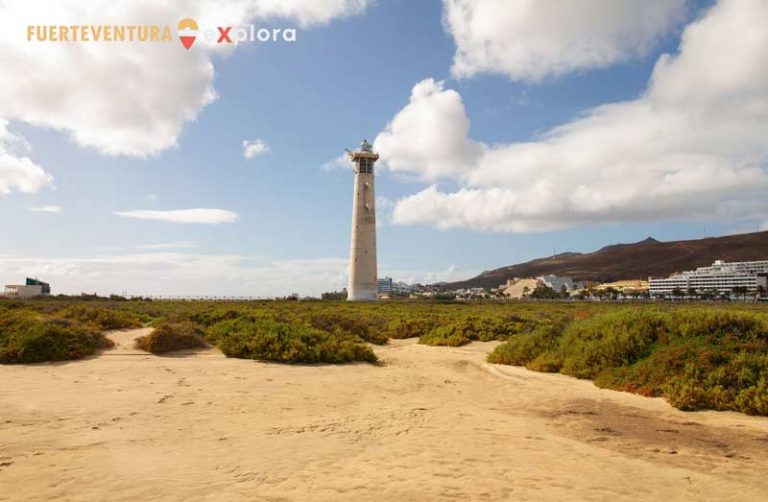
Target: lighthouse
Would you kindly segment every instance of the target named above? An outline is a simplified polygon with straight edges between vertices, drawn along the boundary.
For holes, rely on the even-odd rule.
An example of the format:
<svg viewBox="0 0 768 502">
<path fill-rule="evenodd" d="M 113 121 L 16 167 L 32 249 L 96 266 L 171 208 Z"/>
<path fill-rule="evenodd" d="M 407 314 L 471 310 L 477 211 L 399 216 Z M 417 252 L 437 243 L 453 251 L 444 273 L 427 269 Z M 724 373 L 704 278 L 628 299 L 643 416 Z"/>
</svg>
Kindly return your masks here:
<svg viewBox="0 0 768 502">
<path fill-rule="evenodd" d="M 374 177 L 374 164 L 379 159 L 379 155 L 373 152 L 372 146 L 364 140 L 357 151 L 349 152 L 349 158 L 353 161 L 355 170 L 353 200 L 350 255 L 348 301 L 377 301 L 377 266 L 375 200 Z"/>
</svg>

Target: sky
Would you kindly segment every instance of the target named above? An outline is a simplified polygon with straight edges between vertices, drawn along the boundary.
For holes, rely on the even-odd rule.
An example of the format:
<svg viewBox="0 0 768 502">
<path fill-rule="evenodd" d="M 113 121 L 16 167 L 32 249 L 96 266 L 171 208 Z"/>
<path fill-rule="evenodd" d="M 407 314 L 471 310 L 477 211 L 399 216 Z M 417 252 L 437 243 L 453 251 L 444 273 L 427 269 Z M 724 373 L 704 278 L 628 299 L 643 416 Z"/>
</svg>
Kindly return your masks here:
<svg viewBox="0 0 768 502">
<path fill-rule="evenodd" d="M 29 275 L 51 282 L 55 293 L 272 296 L 289 294 L 316 295 L 346 286 L 353 174 L 342 153 L 367 138 L 381 155 L 376 172 L 379 276 L 424 283 L 465 279 L 487 270 L 565 251 L 590 252 L 606 245 L 645 239 L 676 240 L 768 229 L 768 0 L 570 0 L 257 0 L 149 1 L 66 0 L 58 2 L 0 0 L 0 284 L 16 284 Z M 43 41 L 28 38 L 28 27 L 52 25 L 170 25 L 173 40 L 167 42 Z M 250 29 L 281 30 L 274 40 L 217 43 L 217 26 Z M 189 51 L 177 40 L 176 23 L 187 16 L 199 23 L 198 37 Z M 201 35 L 206 28 L 216 32 L 210 41 Z"/>
</svg>

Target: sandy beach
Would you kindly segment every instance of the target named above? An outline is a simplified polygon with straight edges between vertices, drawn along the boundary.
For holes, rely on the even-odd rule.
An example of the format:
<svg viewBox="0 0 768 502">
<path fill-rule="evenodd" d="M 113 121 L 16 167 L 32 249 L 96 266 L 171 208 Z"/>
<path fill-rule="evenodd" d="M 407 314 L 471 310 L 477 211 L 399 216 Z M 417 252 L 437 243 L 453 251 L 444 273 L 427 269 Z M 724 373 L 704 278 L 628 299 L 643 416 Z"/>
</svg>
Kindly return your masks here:
<svg viewBox="0 0 768 502">
<path fill-rule="evenodd" d="M 132 340 L 145 330 L 112 333 L 116 348 L 84 361 L 0 368 L 0 500 L 628 500 L 762 500 L 768 492 L 768 419 L 723 412 L 684 413 L 674 409 L 663 401 L 596 388 L 591 382 L 486 364 L 483 359 L 496 343 L 477 343 L 461 348 L 426 347 L 410 339 L 375 348 L 381 365 L 292 366 L 228 359 L 213 349 L 161 358 L 132 350 Z"/>
</svg>

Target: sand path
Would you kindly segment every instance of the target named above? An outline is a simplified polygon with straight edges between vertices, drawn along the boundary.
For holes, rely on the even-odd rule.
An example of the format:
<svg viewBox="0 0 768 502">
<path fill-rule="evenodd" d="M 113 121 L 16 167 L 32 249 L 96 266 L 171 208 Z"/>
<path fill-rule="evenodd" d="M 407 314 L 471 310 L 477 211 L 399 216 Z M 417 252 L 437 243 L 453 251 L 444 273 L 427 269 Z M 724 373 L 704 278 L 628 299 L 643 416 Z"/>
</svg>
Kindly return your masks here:
<svg viewBox="0 0 768 502">
<path fill-rule="evenodd" d="M 478 343 L 462 348 L 432 348 L 401 340 L 375 349 L 383 365 L 288 366 L 225 358 L 216 349 L 159 358 L 132 350 L 132 341 L 142 330 L 110 334 L 118 347 L 99 356 L 80 362 L 0 367 L 0 500 L 523 500 L 752 500 L 764 500 L 768 489 L 768 419 L 729 413 L 682 413 L 660 400 L 598 389 L 589 382 L 483 363 L 494 343 Z"/>
</svg>

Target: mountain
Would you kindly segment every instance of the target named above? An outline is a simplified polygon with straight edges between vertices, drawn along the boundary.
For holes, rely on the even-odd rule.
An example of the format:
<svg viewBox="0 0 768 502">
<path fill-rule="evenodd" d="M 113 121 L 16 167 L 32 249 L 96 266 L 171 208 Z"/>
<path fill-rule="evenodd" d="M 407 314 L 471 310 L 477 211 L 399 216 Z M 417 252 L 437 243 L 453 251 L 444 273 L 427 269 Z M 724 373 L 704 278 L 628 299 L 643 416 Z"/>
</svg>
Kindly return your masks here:
<svg viewBox="0 0 768 502">
<path fill-rule="evenodd" d="M 444 284 L 447 289 L 478 287 L 492 288 L 503 284 L 509 279 L 517 277 L 533 277 L 550 274 L 572 277 L 577 280 L 591 280 L 606 282 L 624 279 L 646 279 L 650 276 L 665 277 L 675 272 L 694 269 L 698 267 L 710 265 L 716 260 L 737 261 L 768 260 L 768 231 L 761 232 L 693 240 L 662 242 L 650 237 L 637 243 L 611 245 L 591 253 L 564 253 L 515 265 L 484 272 L 469 280 Z"/>
</svg>

